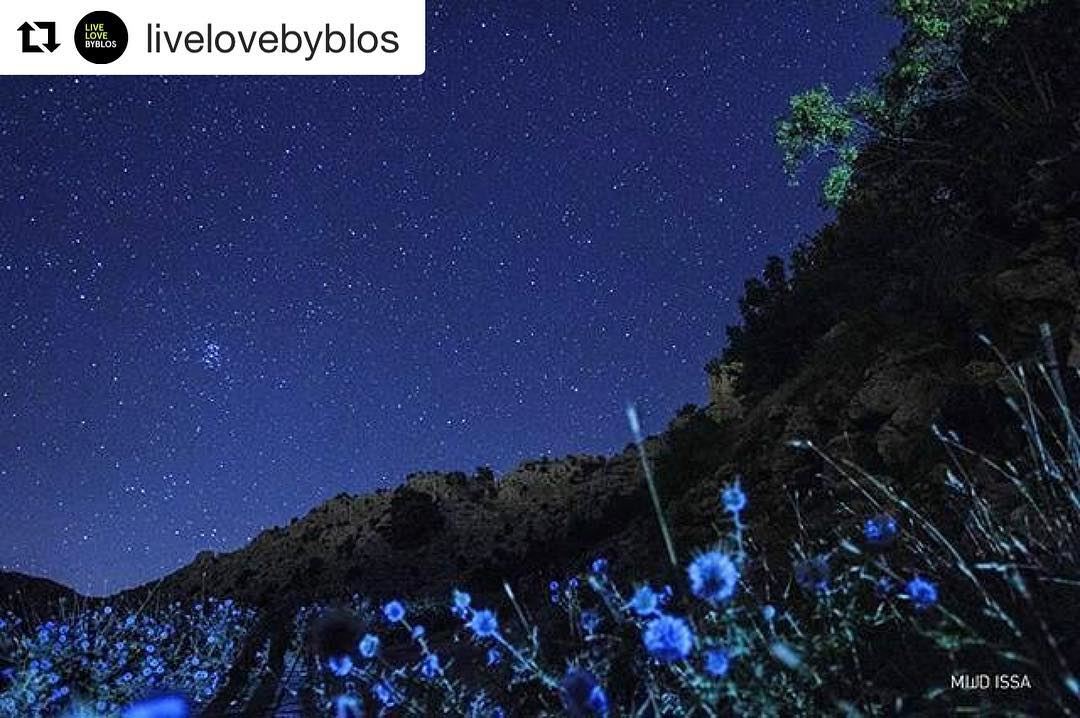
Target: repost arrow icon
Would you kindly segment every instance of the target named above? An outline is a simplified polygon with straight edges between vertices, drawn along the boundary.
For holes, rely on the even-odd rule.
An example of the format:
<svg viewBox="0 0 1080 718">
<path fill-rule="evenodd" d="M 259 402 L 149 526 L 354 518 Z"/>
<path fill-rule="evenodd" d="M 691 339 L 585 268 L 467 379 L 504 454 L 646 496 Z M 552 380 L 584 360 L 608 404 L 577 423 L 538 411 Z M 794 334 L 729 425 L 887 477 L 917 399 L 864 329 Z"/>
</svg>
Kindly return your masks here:
<svg viewBox="0 0 1080 718">
<path fill-rule="evenodd" d="M 27 53 L 43 52 L 42 48 L 36 45 L 31 44 L 30 39 L 30 34 L 36 28 L 28 22 L 24 22 L 17 30 L 21 33 L 22 43 L 22 52 Z"/>
<path fill-rule="evenodd" d="M 40 29 L 46 29 L 48 33 L 48 39 L 43 45 L 50 53 L 59 47 L 59 43 L 56 42 L 56 22 L 51 22 L 35 21 L 36 26 Z"/>
</svg>

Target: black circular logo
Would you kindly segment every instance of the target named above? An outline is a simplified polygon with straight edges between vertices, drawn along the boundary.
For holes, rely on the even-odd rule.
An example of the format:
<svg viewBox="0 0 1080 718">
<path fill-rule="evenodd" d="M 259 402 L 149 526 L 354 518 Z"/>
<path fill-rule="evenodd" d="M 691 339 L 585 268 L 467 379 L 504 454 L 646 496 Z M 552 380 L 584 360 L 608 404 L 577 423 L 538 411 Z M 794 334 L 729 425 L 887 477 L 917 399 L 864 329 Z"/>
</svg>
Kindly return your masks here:
<svg viewBox="0 0 1080 718">
<path fill-rule="evenodd" d="M 124 52 L 128 43 L 128 33 L 125 23 L 113 12 L 99 10 L 89 13 L 80 21 L 75 30 L 74 43 L 77 50 L 84 59 L 95 64 L 108 64 L 119 58 Z"/>
</svg>

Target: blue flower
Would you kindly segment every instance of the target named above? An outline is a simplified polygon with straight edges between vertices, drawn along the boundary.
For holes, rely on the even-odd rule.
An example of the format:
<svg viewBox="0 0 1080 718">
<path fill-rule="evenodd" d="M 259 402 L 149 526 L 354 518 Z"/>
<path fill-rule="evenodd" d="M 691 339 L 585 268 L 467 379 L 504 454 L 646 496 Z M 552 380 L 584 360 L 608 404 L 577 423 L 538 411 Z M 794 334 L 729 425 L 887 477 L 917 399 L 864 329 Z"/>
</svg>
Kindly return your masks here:
<svg viewBox="0 0 1080 718">
<path fill-rule="evenodd" d="M 906 583 L 905 592 L 914 605 L 917 610 L 924 610 L 936 604 L 938 600 L 938 589 L 936 584 L 921 577 L 917 576 Z"/>
<path fill-rule="evenodd" d="M 583 669 L 570 668 L 560 683 L 560 695 L 564 708 L 569 716 L 573 718 L 586 718 L 592 716 L 608 716 L 608 698 L 603 688 L 593 674 Z"/>
<path fill-rule="evenodd" d="M 643 642 L 648 653 L 654 658 L 662 662 L 669 663 L 685 659 L 692 652 L 694 639 L 693 633 L 685 619 L 668 615 L 662 615 L 647 622 L 642 635 Z"/>
<path fill-rule="evenodd" d="M 776 611 L 775 607 L 770 604 L 766 604 L 766 605 L 762 607 L 762 616 L 765 621 L 769 623 L 772 623 L 776 615 Z"/>
<path fill-rule="evenodd" d="M 591 563 L 591 572 L 599 576 L 606 575 L 609 565 L 609 563 L 607 559 L 603 557 L 598 557 Z"/>
<path fill-rule="evenodd" d="M 489 648 L 486 654 L 486 665 L 490 667 L 499 663 L 502 659 L 502 654 L 497 648 Z"/>
<path fill-rule="evenodd" d="M 190 712 L 187 702 L 183 697 L 175 695 L 168 695 L 153 698 L 135 703 L 123 712 L 122 718 L 188 718 Z"/>
<path fill-rule="evenodd" d="M 877 597 L 881 599 L 888 598 L 895 591 L 895 585 L 891 578 L 887 576 L 882 576 L 877 579 L 874 584 L 874 592 Z"/>
<path fill-rule="evenodd" d="M 411 637 L 415 640 L 419 640 L 426 635 L 426 630 L 423 625 L 418 624 L 412 628 Z"/>
<path fill-rule="evenodd" d="M 336 656 L 331 656 L 328 661 L 328 666 L 331 672 L 335 675 L 341 677 L 348 675 L 352 668 L 352 659 L 347 655 L 338 655 Z"/>
<path fill-rule="evenodd" d="M 730 657 L 727 651 L 721 648 L 714 648 L 706 651 L 704 665 L 706 672 L 715 677 L 722 677 L 727 674 L 730 666 Z"/>
<path fill-rule="evenodd" d="M 795 581 L 803 590 L 814 593 L 823 593 L 827 591 L 831 575 L 827 555 L 818 555 L 799 562 L 795 567 Z"/>
<path fill-rule="evenodd" d="M 394 623 L 402 621 L 405 616 L 405 607 L 400 601 L 392 600 L 383 606 L 383 611 L 384 615 L 389 622 Z"/>
<path fill-rule="evenodd" d="M 351 695 L 339 695 L 334 700 L 334 718 L 363 718 L 364 714 L 363 707 L 359 699 Z"/>
<path fill-rule="evenodd" d="M 721 502 L 725 510 L 730 513 L 736 515 L 742 512 L 745 508 L 748 502 L 747 497 L 741 488 L 739 479 L 737 477 L 734 482 L 723 489 L 721 493 Z"/>
<path fill-rule="evenodd" d="M 696 596 L 711 603 L 715 604 L 728 600 L 734 593 L 739 576 L 739 572 L 733 561 L 725 554 L 719 551 L 712 551 L 696 557 L 688 568 L 691 592 Z"/>
<path fill-rule="evenodd" d="M 599 614 L 593 610 L 586 610 L 581 612 L 580 621 L 581 627 L 587 636 L 591 636 L 596 632 L 599 627 L 601 619 Z"/>
<path fill-rule="evenodd" d="M 896 519 L 886 513 L 866 519 L 863 528 L 863 535 L 868 545 L 877 548 L 884 548 L 890 546 L 895 540 L 899 531 Z"/>
<path fill-rule="evenodd" d="M 369 659 L 374 657 L 378 652 L 380 645 L 380 639 L 376 636 L 372 634 L 365 634 L 358 643 L 358 650 L 361 656 Z"/>
<path fill-rule="evenodd" d="M 471 604 L 471 597 L 468 593 L 455 589 L 452 594 L 453 612 L 460 616 L 464 616 L 465 613 L 469 608 Z"/>
<path fill-rule="evenodd" d="M 386 707 L 394 707 L 397 703 L 397 699 L 395 691 L 392 685 L 386 681 L 379 681 L 372 686 L 372 691 L 375 697 L 380 703 Z"/>
<path fill-rule="evenodd" d="M 477 638 L 486 638 L 495 635 L 498 631 L 498 624 L 496 615 L 490 610 L 484 609 L 475 612 L 467 625 Z"/>
<path fill-rule="evenodd" d="M 421 663 L 420 670 L 421 674 L 426 678 L 430 680 L 438 676 L 442 671 L 438 656 L 432 653 L 425 656 Z"/>
<path fill-rule="evenodd" d="M 646 617 L 654 615 L 659 612 L 660 600 L 659 596 L 647 585 L 643 585 L 638 587 L 628 603 L 628 607 L 637 615 L 641 617 Z"/>
</svg>

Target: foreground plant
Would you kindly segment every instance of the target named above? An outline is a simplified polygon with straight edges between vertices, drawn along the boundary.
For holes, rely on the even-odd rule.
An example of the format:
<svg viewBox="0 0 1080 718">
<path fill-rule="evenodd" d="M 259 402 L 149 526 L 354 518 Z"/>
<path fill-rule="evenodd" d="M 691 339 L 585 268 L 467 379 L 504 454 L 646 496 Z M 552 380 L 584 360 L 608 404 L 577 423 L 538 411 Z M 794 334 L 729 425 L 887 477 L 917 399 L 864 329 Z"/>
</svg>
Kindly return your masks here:
<svg viewBox="0 0 1080 718">
<path fill-rule="evenodd" d="M 79 610 L 33 627 L 11 614 L 0 620 L 0 657 L 6 666 L 0 679 L 0 715 L 27 718 L 65 714 L 87 716 L 146 715 L 167 717 L 166 708 L 191 702 L 197 707 L 211 702 L 256 615 L 228 600 L 211 600 L 186 606 L 175 602 L 157 610 L 115 608 L 111 606 Z M 139 704 L 142 699 L 171 691 L 188 696 L 170 701 L 161 696 L 151 704 Z"/>
</svg>

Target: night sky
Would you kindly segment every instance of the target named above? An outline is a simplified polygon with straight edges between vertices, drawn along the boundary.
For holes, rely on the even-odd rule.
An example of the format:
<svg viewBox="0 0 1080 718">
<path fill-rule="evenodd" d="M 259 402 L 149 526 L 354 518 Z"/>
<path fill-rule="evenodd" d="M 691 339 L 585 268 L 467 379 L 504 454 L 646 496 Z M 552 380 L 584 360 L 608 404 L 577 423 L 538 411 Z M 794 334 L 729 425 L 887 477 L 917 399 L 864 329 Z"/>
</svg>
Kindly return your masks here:
<svg viewBox="0 0 1080 718">
<path fill-rule="evenodd" d="M 228 550 L 341 492 L 359 493 L 396 484 L 411 470 L 493 468 L 502 473 L 526 457 L 619 451 L 629 439 L 622 409 L 637 400 L 650 430 L 660 429 L 679 406 L 705 400 L 704 362 L 721 350 L 744 280 L 826 221 L 813 182 L 788 188 L 772 143 L 772 127 L 791 93 L 825 80 L 843 92 L 879 71 L 898 30 L 872 0 L 730 0 L 676 4 L 665 2 L 509 2 L 494 12 L 475 3 L 429 3 L 427 74 L 400 78 L 2 78 L 0 95 L 0 564 L 100 594 L 150 579 L 187 563 L 199 549 Z"/>
</svg>

